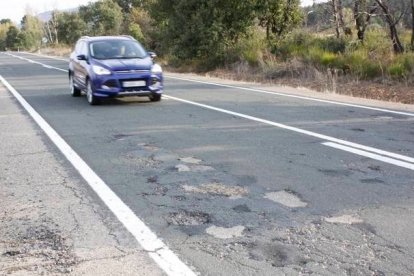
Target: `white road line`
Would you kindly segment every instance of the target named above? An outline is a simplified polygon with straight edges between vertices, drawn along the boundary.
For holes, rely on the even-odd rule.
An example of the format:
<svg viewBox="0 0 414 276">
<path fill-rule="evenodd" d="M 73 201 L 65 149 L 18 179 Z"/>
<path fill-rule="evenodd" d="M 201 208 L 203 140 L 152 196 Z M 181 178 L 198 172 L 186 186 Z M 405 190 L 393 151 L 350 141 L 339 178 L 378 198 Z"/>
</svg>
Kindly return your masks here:
<svg viewBox="0 0 414 276">
<path fill-rule="evenodd" d="M 332 104 L 364 109 L 377 111 L 394 114 L 403 115 L 407 116 L 414 117 L 414 113 L 393 110 L 373 107 L 361 105 L 344 103 L 335 101 L 320 99 L 316 98 L 296 95 L 278 92 L 274 92 L 265 90 L 231 85 L 221 84 L 212 82 L 202 81 L 186 78 L 174 77 L 164 73 L 165 78 L 188 81 L 188 82 L 192 82 L 223 87 L 242 90 L 260 93 L 280 96 L 287 97 L 295 98 L 312 101 Z M 69 61 L 67 60 L 49 56 L 23 52 L 32 55 L 64 61 Z M 63 69 L 57 68 L 55 69 L 61 70 Z M 15 56 L 19 58 L 21 57 Z"/>
<path fill-rule="evenodd" d="M 303 96 L 294 95 L 285 93 L 275 92 L 252 88 L 237 86 L 222 84 L 211 82 L 201 81 L 185 78 L 176 77 L 170 76 L 167 73 L 164 77 L 172 79 L 181 80 L 198 83 L 223 87 L 242 90 L 260 93 L 295 98 L 306 100 L 319 102 L 332 104 L 352 107 L 364 109 L 371 110 L 379 111 L 389 113 L 414 117 L 414 113 L 405 112 L 386 109 L 380 108 L 371 107 L 362 105 L 351 104 L 340 102 L 332 101 Z"/>
<path fill-rule="evenodd" d="M 298 128 L 275 122 L 244 114 L 235 112 L 228 110 L 215 107 L 187 100 L 171 96 L 164 95 L 165 98 L 169 98 L 177 101 L 193 105 L 227 114 L 250 120 L 262 123 L 284 129 L 325 140 L 349 146 L 355 148 L 357 148 L 372 152 L 386 156 L 410 162 L 414 163 L 414 158 L 407 156 L 398 154 L 359 144 L 343 140 L 329 136 L 305 130 Z"/>
<path fill-rule="evenodd" d="M 69 62 L 69 58 L 66 59 L 57 57 L 55 56 L 51 56 L 40 54 L 26 52 L 23 51 L 19 53 L 22 53 L 35 56 L 47 58 L 61 61 Z"/>
<path fill-rule="evenodd" d="M 349 152 L 355 154 L 373 159 L 377 160 L 394 165 L 412 170 L 414 170 L 414 164 L 409 163 L 391 158 L 376 154 L 357 149 L 339 144 L 330 142 L 324 142 L 323 145 L 334 148 Z"/>
<path fill-rule="evenodd" d="M 169 275 L 197 275 L 185 264 L 145 225 L 143 221 L 138 218 L 133 212 L 105 183 L 88 165 L 42 117 L 32 107 L 1 75 L 0 80 L 7 88 L 10 92 L 20 103 L 44 132 L 59 149 L 101 199 L 118 219 L 135 238 L 154 261 Z"/>
<path fill-rule="evenodd" d="M 162 96 L 167 99 L 171 99 L 205 108 L 251 120 L 293 131 L 299 133 L 341 144 L 367 151 L 398 159 L 409 162 L 414 163 L 414 158 L 412 157 L 394 153 L 371 147 L 343 140 L 329 136 L 313 132 L 267 120 L 243 114 L 223 109 L 186 100 L 171 96 L 166 95 Z M 246 90 L 279 95 L 296 97 L 297 98 L 313 100 L 342 105 L 344 105 L 380 111 L 399 114 L 401 115 L 414 116 L 412 113 L 401 112 L 384 109 L 355 105 L 346 104 L 311 98 L 271 92 L 255 89 L 220 84 L 198 81 L 189 79 L 170 77 L 169 78 L 182 80 L 212 85 Z M 25 60 L 29 60 L 18 56 L 14 56 Z M 66 71 L 59 68 L 54 68 L 62 71 Z M 44 64 L 35 62 L 42 65 Z"/>
<path fill-rule="evenodd" d="M 58 70 L 64 72 L 68 72 L 68 70 L 66 70 L 56 67 L 45 64 L 32 60 L 26 58 L 11 54 L 12 53 L 4 53 L 4 54 L 26 61 L 30 63 L 37 64 L 43 66 L 45 68 Z"/>
</svg>

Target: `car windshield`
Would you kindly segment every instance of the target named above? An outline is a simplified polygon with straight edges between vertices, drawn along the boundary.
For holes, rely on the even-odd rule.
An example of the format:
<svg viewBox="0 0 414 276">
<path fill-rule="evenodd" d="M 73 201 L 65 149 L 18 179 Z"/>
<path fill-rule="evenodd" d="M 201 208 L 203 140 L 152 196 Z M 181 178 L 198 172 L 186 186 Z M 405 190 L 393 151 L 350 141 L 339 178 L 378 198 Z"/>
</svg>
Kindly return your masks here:
<svg viewBox="0 0 414 276">
<path fill-rule="evenodd" d="M 102 59 L 100 60 L 109 59 L 124 59 L 145 58 L 148 54 L 138 42 L 131 40 L 107 40 L 103 41 L 98 41 L 90 43 L 90 52 L 92 57 L 96 59 Z"/>
</svg>

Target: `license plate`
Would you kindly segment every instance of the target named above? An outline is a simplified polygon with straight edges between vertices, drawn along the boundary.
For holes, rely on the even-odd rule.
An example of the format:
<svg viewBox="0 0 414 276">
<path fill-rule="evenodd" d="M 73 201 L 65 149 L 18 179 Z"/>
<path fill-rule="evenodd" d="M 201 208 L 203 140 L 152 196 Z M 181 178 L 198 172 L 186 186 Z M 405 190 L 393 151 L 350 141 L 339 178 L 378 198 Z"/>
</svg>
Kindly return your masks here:
<svg viewBox="0 0 414 276">
<path fill-rule="evenodd" d="M 134 87 L 139 87 L 146 86 L 146 82 L 142 80 L 138 81 L 124 81 L 123 83 L 123 87 L 127 88 Z"/>
</svg>

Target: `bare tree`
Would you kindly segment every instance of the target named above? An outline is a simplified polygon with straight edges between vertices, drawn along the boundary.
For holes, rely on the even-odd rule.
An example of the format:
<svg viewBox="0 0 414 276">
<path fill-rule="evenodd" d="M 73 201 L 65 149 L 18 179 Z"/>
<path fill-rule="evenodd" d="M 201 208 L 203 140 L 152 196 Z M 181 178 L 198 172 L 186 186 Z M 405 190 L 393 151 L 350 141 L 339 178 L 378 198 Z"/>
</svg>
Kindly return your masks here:
<svg viewBox="0 0 414 276">
<path fill-rule="evenodd" d="M 412 30 L 411 43 L 411 50 L 414 51 L 414 0 L 411 0 L 411 8 L 412 22 L 411 26 Z"/>
<path fill-rule="evenodd" d="M 340 26 L 341 28 L 340 20 L 339 9 L 339 5 L 338 1 L 341 1 L 339 0 L 331 0 L 332 9 L 333 13 L 335 28 L 336 33 L 336 37 L 339 38 L 340 36 Z"/>
<path fill-rule="evenodd" d="M 369 6 L 368 1 L 366 0 L 355 0 L 354 7 L 354 16 L 357 32 L 358 39 L 362 42 L 364 41 L 365 37 L 365 32 L 368 25 L 372 17 L 376 15 L 373 13 L 375 13 L 378 7 L 379 6 L 375 3 Z"/>
<path fill-rule="evenodd" d="M 389 28 L 391 41 L 392 41 L 393 47 L 394 52 L 398 54 L 404 52 L 404 48 L 399 38 L 397 28 L 396 26 L 404 15 L 404 13 L 402 10 L 401 12 L 398 18 L 397 18 L 392 14 L 388 4 L 387 0 L 375 0 L 379 7 L 381 9 L 386 22 Z"/>
</svg>

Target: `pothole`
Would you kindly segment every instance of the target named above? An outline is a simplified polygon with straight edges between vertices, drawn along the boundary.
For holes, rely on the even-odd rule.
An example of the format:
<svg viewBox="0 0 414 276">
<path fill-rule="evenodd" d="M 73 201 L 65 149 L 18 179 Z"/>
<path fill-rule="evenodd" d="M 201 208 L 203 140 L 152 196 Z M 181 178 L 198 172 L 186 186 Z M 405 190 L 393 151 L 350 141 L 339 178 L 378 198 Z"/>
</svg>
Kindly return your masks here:
<svg viewBox="0 0 414 276">
<path fill-rule="evenodd" d="M 134 135 L 128 134 L 116 134 L 112 136 L 114 137 L 113 138 L 116 140 L 121 140 L 119 141 L 125 140 L 125 138 L 132 136 Z"/>
<path fill-rule="evenodd" d="M 159 148 L 153 145 L 145 143 L 140 143 L 142 144 L 138 144 L 138 146 L 143 148 L 145 150 L 151 151 L 155 151 L 159 150 Z"/>
<path fill-rule="evenodd" d="M 191 186 L 187 185 L 183 185 L 183 189 L 187 192 L 198 193 L 206 194 L 219 195 L 229 197 L 240 197 L 245 195 L 249 192 L 246 188 L 238 186 L 227 186 L 223 184 L 219 183 L 211 183 L 207 184 L 204 184 L 199 187 Z"/>
<path fill-rule="evenodd" d="M 170 213 L 166 219 L 169 224 L 184 226 L 192 226 L 205 224 L 210 222 L 211 219 L 209 214 L 203 212 L 197 211 L 191 211 L 181 210 L 177 212 Z"/>
<path fill-rule="evenodd" d="M 241 204 L 243 205 L 238 205 L 232 208 L 235 211 L 239 213 L 246 213 L 251 212 L 251 209 L 245 204 Z"/>
<path fill-rule="evenodd" d="M 185 163 L 194 164 L 199 164 L 203 161 L 202 160 L 192 157 L 185 157 L 183 158 L 179 158 L 179 160 Z"/>
<path fill-rule="evenodd" d="M 191 165 L 179 164 L 174 167 L 176 168 L 178 172 L 190 172 L 188 171 L 196 172 L 202 172 L 213 171 L 214 169 L 214 168 L 210 166 L 200 165 Z"/>
<path fill-rule="evenodd" d="M 324 219 L 326 222 L 338 224 L 350 224 L 350 225 L 354 224 L 358 224 L 363 223 L 363 220 L 355 216 L 349 215 L 343 215 L 341 216 L 325 218 Z"/>
<path fill-rule="evenodd" d="M 285 191 L 280 191 L 276 192 L 272 192 L 265 194 L 264 198 L 271 200 L 275 202 L 291 208 L 295 208 L 306 207 L 307 203 L 303 201 L 296 195 L 291 192 Z"/>
<path fill-rule="evenodd" d="M 217 238 L 222 239 L 227 239 L 239 237 L 243 236 L 243 232 L 245 229 L 245 227 L 240 225 L 229 228 L 218 227 L 213 225 L 214 226 L 209 227 L 206 229 L 206 233 Z"/>
<path fill-rule="evenodd" d="M 175 168 L 176 168 L 178 172 L 189 172 L 190 170 L 189 166 L 182 164 L 178 164 L 180 165 L 176 165 Z"/>
</svg>

